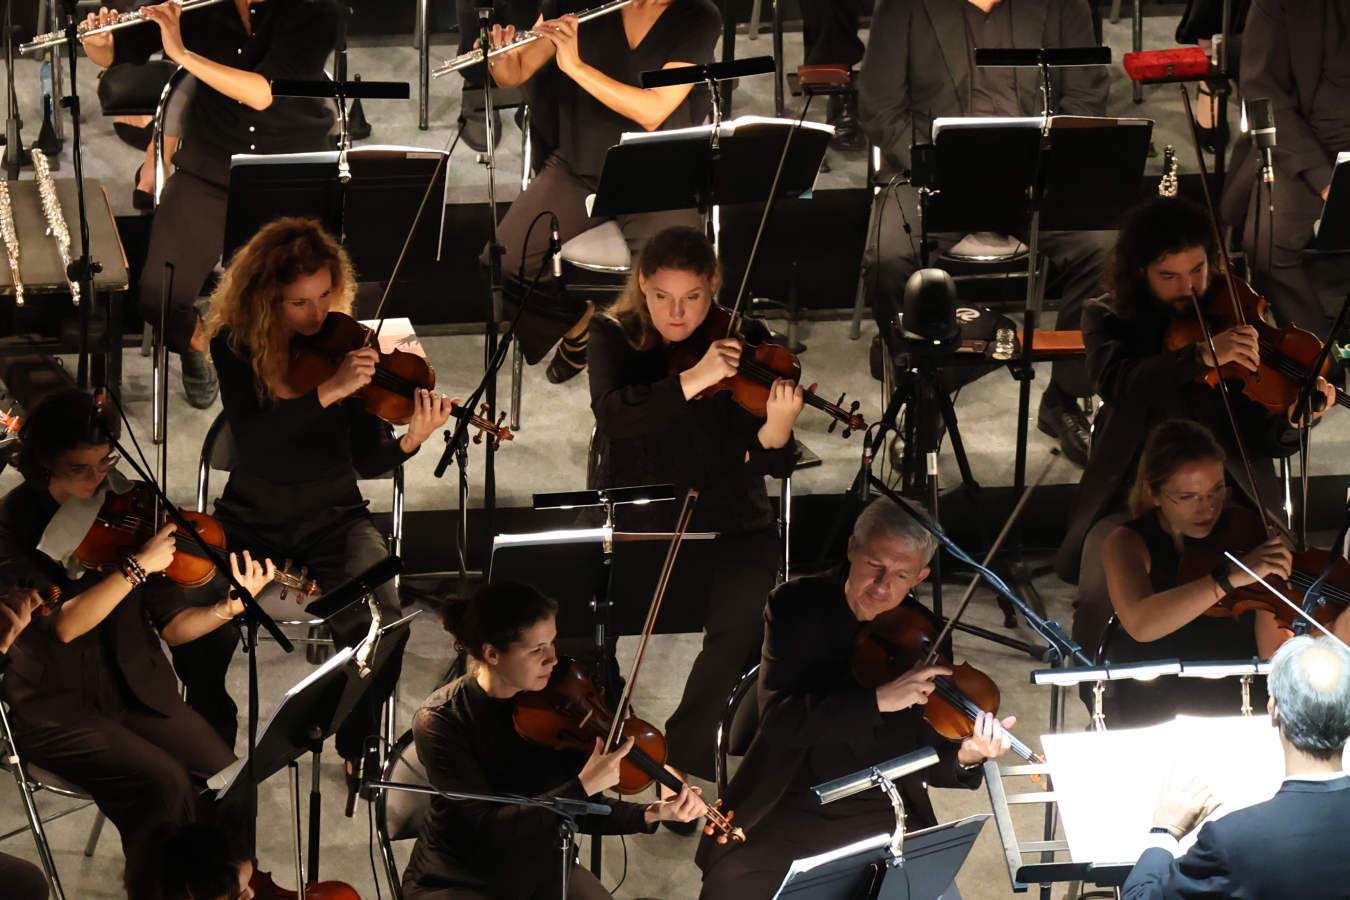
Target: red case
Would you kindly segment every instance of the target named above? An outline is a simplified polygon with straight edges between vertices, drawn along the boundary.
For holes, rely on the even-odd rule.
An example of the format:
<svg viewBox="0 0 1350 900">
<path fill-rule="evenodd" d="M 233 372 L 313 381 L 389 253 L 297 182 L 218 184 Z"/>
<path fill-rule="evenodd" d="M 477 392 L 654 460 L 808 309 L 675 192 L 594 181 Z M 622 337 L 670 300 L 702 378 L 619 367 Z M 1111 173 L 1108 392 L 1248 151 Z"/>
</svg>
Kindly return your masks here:
<svg viewBox="0 0 1350 900">
<path fill-rule="evenodd" d="M 1191 77 L 1206 74 L 1210 68 L 1210 61 L 1202 49 L 1195 47 L 1125 53 L 1123 59 L 1124 67 L 1130 79 L 1136 81 L 1158 79 L 1173 77 Z"/>
</svg>

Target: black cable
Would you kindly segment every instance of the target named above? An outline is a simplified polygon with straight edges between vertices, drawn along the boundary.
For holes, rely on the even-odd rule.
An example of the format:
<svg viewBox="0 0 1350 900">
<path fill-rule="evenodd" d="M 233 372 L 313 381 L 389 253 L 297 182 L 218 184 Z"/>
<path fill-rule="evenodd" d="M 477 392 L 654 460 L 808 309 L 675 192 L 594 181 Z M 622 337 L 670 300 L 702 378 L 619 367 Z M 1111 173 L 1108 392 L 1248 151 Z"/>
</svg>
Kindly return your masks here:
<svg viewBox="0 0 1350 900">
<path fill-rule="evenodd" d="M 614 895 L 619 889 L 626 879 L 628 868 L 628 852 L 625 837 L 625 835 L 619 834 L 623 856 L 623 860 L 620 879 L 609 892 Z M 601 835 L 594 835 L 591 840 L 598 840 Z"/>
<path fill-rule="evenodd" d="M 526 253 L 528 248 L 533 229 L 538 223 L 540 219 L 547 215 L 556 217 L 556 213 L 548 209 L 544 209 L 539 212 L 531 222 L 526 231 L 524 241 L 522 245 L 520 261 L 517 272 L 517 277 L 518 281 L 523 282 L 525 278 L 524 270 Z M 544 268 L 542 265 L 540 271 Z M 538 279 L 536 276 L 536 284 Z"/>
<path fill-rule="evenodd" d="M 368 818 L 368 853 L 371 869 L 372 878 L 376 891 L 376 900 L 382 900 L 382 895 L 375 857 L 375 832 L 373 810 L 374 800 L 370 798 L 367 802 Z"/>
</svg>

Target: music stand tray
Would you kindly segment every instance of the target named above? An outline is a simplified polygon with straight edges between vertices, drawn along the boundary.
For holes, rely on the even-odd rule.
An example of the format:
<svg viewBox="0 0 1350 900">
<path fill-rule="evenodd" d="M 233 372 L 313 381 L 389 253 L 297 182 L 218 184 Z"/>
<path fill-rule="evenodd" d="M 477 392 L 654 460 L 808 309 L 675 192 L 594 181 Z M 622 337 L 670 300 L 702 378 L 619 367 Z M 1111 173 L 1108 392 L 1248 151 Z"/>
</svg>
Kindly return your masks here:
<svg viewBox="0 0 1350 900">
<path fill-rule="evenodd" d="M 1013 235 L 1025 233 L 1029 220 L 1028 191 L 1035 178 L 1043 121 L 1041 117 L 996 118 L 938 117 L 933 124 L 934 161 L 933 184 L 937 191 L 926 202 L 924 227 L 928 233 L 990 231 Z M 1041 231 L 1115 229 L 1123 213 L 1138 202 L 1153 124 L 1150 119 L 1054 116 L 1050 118 L 1050 161 L 1040 215 Z M 1083 184 L 1092 184 L 1092 191 L 1083 191 Z"/>
<path fill-rule="evenodd" d="M 795 120 L 745 116 L 720 124 L 717 155 L 712 152 L 712 124 L 664 131 L 623 133 L 619 144 L 608 149 L 591 211 L 594 216 L 605 217 L 646 212 L 707 207 L 716 204 L 765 201 L 773 181 L 775 166 L 765 162 L 778 160 Z M 812 122 L 802 122 L 793 138 L 778 189 L 779 196 L 802 196 L 813 188 L 833 127 Z"/>
<path fill-rule="evenodd" d="M 617 532 L 604 528 L 580 528 L 495 536 L 488 574 L 489 583 L 512 581 L 529 584 L 558 602 L 557 628 L 560 637 L 590 636 L 594 626 L 593 600 L 608 590 L 613 607 L 613 636 L 640 634 L 667 548 L 670 534 Z M 655 629 L 657 633 L 700 632 L 714 568 L 703 559 L 717 533 L 686 533 Z M 605 540 L 613 539 L 612 588 L 604 582 L 610 577 L 602 563 Z"/>
<path fill-rule="evenodd" d="M 396 630 L 407 630 L 414 613 L 381 629 L 381 637 L 370 663 L 371 675 L 363 679 L 357 671 L 354 647 L 343 648 L 287 691 L 260 731 L 252 755 L 254 781 L 259 784 L 305 753 L 313 751 L 315 745 L 334 733 L 377 677 L 377 673 L 390 662 L 397 640 Z M 208 786 L 217 790 L 216 800 L 221 801 L 247 781 L 243 776 L 248 760 L 245 756 L 209 779 Z"/>
<path fill-rule="evenodd" d="M 982 813 L 906 834 L 901 859 L 890 862 L 891 834 L 880 834 L 823 854 L 794 861 L 774 898 L 801 900 L 852 900 L 859 897 L 874 897 L 886 900 L 936 900 L 950 887 L 990 814 Z M 873 893 L 864 893 L 870 884 L 876 888 Z M 878 873 L 880 877 L 879 888 L 874 877 Z"/>
<path fill-rule="evenodd" d="M 1320 253 L 1344 253 L 1350 250 L 1350 152 L 1340 152 L 1337 156 L 1328 194 L 1316 230 L 1315 236 L 1308 249 Z"/>
</svg>

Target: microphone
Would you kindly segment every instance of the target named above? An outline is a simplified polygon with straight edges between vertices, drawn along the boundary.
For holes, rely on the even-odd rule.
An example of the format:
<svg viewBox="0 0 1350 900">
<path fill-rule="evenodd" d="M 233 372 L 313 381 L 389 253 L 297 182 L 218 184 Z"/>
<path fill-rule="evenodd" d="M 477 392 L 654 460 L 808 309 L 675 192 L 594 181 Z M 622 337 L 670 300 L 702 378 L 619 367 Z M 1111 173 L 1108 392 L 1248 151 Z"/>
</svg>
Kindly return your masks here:
<svg viewBox="0 0 1350 900">
<path fill-rule="evenodd" d="M 870 482 L 869 478 L 874 449 L 870 441 L 870 430 L 864 432 L 863 441 L 863 447 L 858 474 L 854 484 L 854 497 L 861 504 L 866 504 L 870 498 Z"/>
<path fill-rule="evenodd" d="M 359 787 L 358 791 L 361 799 L 368 801 L 373 799 L 377 791 L 370 786 L 372 782 L 379 780 L 381 768 L 380 755 L 380 741 L 378 736 L 372 735 L 367 737 L 359 762 L 358 775 Z"/>
<path fill-rule="evenodd" d="M 93 407 L 90 414 L 87 432 L 87 442 L 92 445 L 99 445 L 105 443 L 108 439 L 107 429 L 103 426 L 106 398 L 106 387 L 99 387 L 93 393 Z"/>
<path fill-rule="evenodd" d="M 1248 110 L 1250 118 L 1252 139 L 1260 154 L 1262 162 L 1262 180 L 1268 184 L 1273 184 L 1275 180 L 1273 161 L 1273 149 L 1277 144 L 1276 126 L 1270 98 L 1259 98 L 1248 101 Z"/>
<path fill-rule="evenodd" d="M 558 217 L 551 213 L 550 253 L 552 264 L 552 274 L 554 279 L 560 279 L 562 275 L 561 243 L 560 238 Z"/>
</svg>

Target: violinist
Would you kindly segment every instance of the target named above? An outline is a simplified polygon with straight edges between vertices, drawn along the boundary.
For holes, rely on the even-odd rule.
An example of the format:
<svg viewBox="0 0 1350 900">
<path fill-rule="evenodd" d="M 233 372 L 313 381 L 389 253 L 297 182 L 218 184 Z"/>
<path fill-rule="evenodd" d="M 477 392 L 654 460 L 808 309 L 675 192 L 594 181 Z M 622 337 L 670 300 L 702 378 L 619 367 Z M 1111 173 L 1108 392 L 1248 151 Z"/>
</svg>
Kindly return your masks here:
<svg viewBox="0 0 1350 900">
<path fill-rule="evenodd" d="M 1169 420 L 1155 428 L 1146 444 L 1129 501 L 1134 517 L 1107 537 L 1101 553 L 1111 605 L 1119 622 L 1103 640 L 1103 655 L 1113 663 L 1162 659 L 1198 660 L 1268 658 L 1293 633 L 1268 610 L 1251 610 L 1238 617 L 1205 615 L 1220 599 L 1255 580 L 1225 559 L 1209 573 L 1181 582 L 1182 555 L 1206 547 L 1218 552 L 1231 548 L 1214 545 L 1231 532 L 1231 518 L 1244 510 L 1225 510 L 1226 488 L 1223 450 L 1204 426 L 1187 420 Z M 1148 682 L 1114 681 L 1104 706 L 1108 724 L 1127 727 L 1171 720 L 1177 715 L 1232 715 L 1238 711 L 1238 691 L 1229 680 L 1182 678 Z M 1275 537 L 1240 555 L 1242 562 L 1266 580 L 1289 577 L 1293 555 L 1281 538 Z M 1350 634 L 1350 616 L 1343 612 L 1336 623 L 1336 630 Z M 1252 704 L 1265 701 L 1264 684 L 1254 682 Z"/>
<path fill-rule="evenodd" d="M 292 337 L 318 333 L 330 313 L 351 311 L 356 281 L 347 252 L 314 220 L 283 217 L 268 224 L 235 253 L 212 298 L 207 324 L 212 358 L 219 375 L 224 413 L 234 441 L 235 456 L 230 478 L 214 510 L 230 544 L 305 567 L 323 590 L 334 589 L 389 555 L 357 485 L 357 478 L 379 476 L 407 460 L 448 417 L 452 401 L 434 392 L 417 389 L 410 426 L 395 439 L 388 425 L 368 412 L 354 394 L 372 381 L 380 354 L 369 346 L 348 352 L 334 374 L 314 389 L 300 394 L 287 381 Z M 225 675 L 238 635 L 230 630 L 178 650 L 174 662 L 192 703 L 230 744 L 236 733 L 236 707 L 225 688 Z M 392 691 L 400 665 L 390 664 L 381 683 L 375 683 L 337 733 L 336 743 L 352 774 L 366 736 L 377 733 L 379 709 Z M 355 644 L 368 630 L 369 614 L 336 627 L 333 638 L 342 646 Z M 393 584 L 385 583 L 375 593 L 387 622 L 397 617 L 401 605 Z"/>
<path fill-rule="evenodd" d="M 701 231 L 677 226 L 655 234 L 643 248 L 627 287 L 616 303 L 592 321 L 590 389 L 596 424 L 597 488 L 667 483 L 700 491 L 690 529 L 719 533 L 707 564 L 717 572 L 708 597 L 704 641 L 675 712 L 666 723 L 670 765 L 681 772 L 711 779 L 716 728 L 725 700 L 741 675 L 754 664 L 762 641 L 762 603 L 775 582 L 779 543 L 763 479 L 790 475 L 794 464 L 792 428 L 805 400 L 801 387 L 780 379 L 771 386 L 763 419 L 738 406 L 725 391 L 699 400 L 698 393 L 736 372 L 743 344 L 735 335 L 711 334 L 705 324 L 721 279 L 714 248 Z M 615 513 L 624 529 L 670 530 L 674 504 L 622 508 Z M 762 324 L 746 321 L 743 336 L 751 342 L 768 336 Z M 678 353 L 697 362 L 680 372 L 670 369 Z"/>
<path fill-rule="evenodd" d="M 554 651 L 557 603 L 528 585 L 500 582 L 483 588 L 469 599 L 448 602 L 443 620 L 459 651 L 470 658 L 469 672 L 432 693 L 414 716 L 412 728 L 418 756 L 433 787 L 451 791 L 593 799 L 618 782 L 620 759 L 632 748 L 632 737 L 611 752 L 602 752 L 599 739 L 589 756 L 546 748 L 526 741 L 513 726 L 514 697 L 545 688 L 559 659 Z M 552 812 L 538 807 L 433 798 L 403 878 L 404 896 L 411 900 L 549 900 L 560 895 L 559 818 Z M 698 789 L 686 786 L 669 800 L 640 804 L 604 799 L 613 808 L 609 816 L 579 818 L 580 831 L 604 834 L 652 833 L 660 821 L 692 822 L 705 812 Z M 592 900 L 611 897 L 590 872 L 575 865 L 569 877 L 569 899 Z"/>
<path fill-rule="evenodd" d="M 937 539 L 891 501 L 881 497 L 867 506 L 855 522 L 845 564 L 822 574 L 795 579 L 779 586 L 770 596 L 764 613 L 764 642 L 758 689 L 759 719 L 757 732 L 723 799 L 749 835 L 744 845 L 718 844 L 705 837 L 696 858 L 704 873 L 702 900 L 728 900 L 772 896 L 794 859 L 812 855 L 895 828 L 892 806 L 879 791 L 867 791 L 822 807 L 810 787 L 929 745 L 937 749 L 940 759 L 934 766 L 899 780 L 907 832 L 937 824 L 926 785 L 976 789 L 982 784 L 982 762 L 1009 750 L 1012 719 L 979 713 L 970 736 L 958 744 L 942 737 L 924 720 L 924 707 L 935 688 L 934 678 L 952 674 L 949 666 L 918 666 L 875 688 L 864 688 L 852 675 L 855 641 L 868 622 L 904 604 L 922 611 L 911 591 L 927 577 Z M 958 898 L 954 884 L 943 897 Z"/>
<path fill-rule="evenodd" d="M 710 63 L 722 27 L 717 5 L 709 0 L 635 0 L 615 13 L 580 22 L 574 14 L 593 4 L 590 0 L 543 0 L 532 31 L 543 37 L 490 59 L 486 70 L 501 87 L 521 86 L 531 110 L 531 132 L 551 150 L 527 187 L 513 202 L 497 228 L 508 289 L 523 278 L 522 288 L 539 275 L 542 289 L 554 293 L 552 313 L 524 317 L 518 338 L 526 359 L 534 364 L 556 341 L 559 345 L 545 373 L 556 384 L 576 376 L 587 365 L 587 326 L 593 311 L 591 300 L 581 304 L 563 297 L 548 268 L 551 230 L 539 217 L 550 212 L 557 216 L 559 240 L 565 242 L 608 220 L 590 215 L 587 196 L 595 193 L 608 148 L 619 143 L 622 133 L 697 126 L 705 119 L 707 92 L 684 84 L 647 89 L 640 87 L 642 72 Z M 672 224 L 697 225 L 700 219 L 694 209 L 619 215 L 615 219 L 633 257 L 651 235 Z M 514 27 L 493 25 L 491 39 L 494 48 L 510 43 L 516 36 Z"/>
<path fill-rule="evenodd" d="M 83 536 L 69 533 L 82 501 L 96 498 L 114 478 L 116 418 L 98 409 L 90 396 L 74 389 L 54 393 L 37 405 L 22 425 L 19 467 L 25 480 L 0 501 L 0 553 L 13 580 L 61 589 L 60 603 L 49 615 L 36 617 L 11 646 L 3 687 L 19 750 L 27 760 L 81 787 L 118 827 L 129 865 L 150 849 L 147 839 L 159 824 L 188 822 L 207 811 L 199 795 L 203 780 L 229 765 L 235 757 L 206 721 L 184 703 L 158 641 L 176 645 L 217 630 L 244 609 L 240 599 L 218 595 L 213 604 L 194 606 L 181 588 L 155 574 L 169 566 L 175 547 L 174 526 L 166 526 L 111 573 L 86 571 L 66 555 Z M 269 583 L 274 569 L 244 555 L 229 562 L 237 579 L 252 592 Z"/>
<path fill-rule="evenodd" d="M 1107 292 L 1085 305 L 1082 324 L 1089 374 L 1105 404 L 1096 421 L 1090 457 L 1076 493 L 1066 536 L 1056 558 L 1056 572 L 1066 581 L 1077 584 L 1084 537 L 1096 522 L 1125 508 L 1127 494 L 1146 437 L 1154 426 L 1170 418 L 1187 418 L 1205 425 L 1225 449 L 1230 477 L 1239 488 L 1232 496 L 1250 495 L 1240 453 L 1219 391 L 1198 380 L 1213 364 L 1212 354 L 1204 340 L 1166 351 L 1164 338 L 1173 322 L 1193 318 L 1192 290 L 1204 299 L 1224 287 L 1211 225 L 1203 209 L 1184 198 L 1158 197 L 1132 209 L 1123 222 L 1104 283 Z M 1273 413 L 1236 390 L 1231 392 L 1235 419 L 1263 497 L 1277 496 L 1273 461 L 1297 450 L 1299 425 L 1293 417 L 1294 408 Z M 1213 333 L 1219 364 L 1236 363 L 1254 369 L 1261 357 L 1256 331 L 1251 325 L 1239 325 Z M 1316 387 L 1326 396 L 1326 410 L 1334 406 L 1334 390 L 1319 376 Z"/>
</svg>

